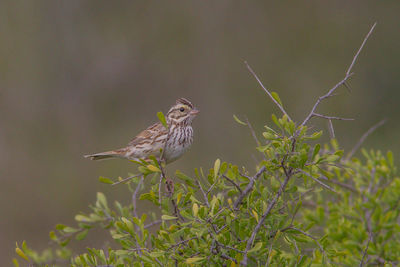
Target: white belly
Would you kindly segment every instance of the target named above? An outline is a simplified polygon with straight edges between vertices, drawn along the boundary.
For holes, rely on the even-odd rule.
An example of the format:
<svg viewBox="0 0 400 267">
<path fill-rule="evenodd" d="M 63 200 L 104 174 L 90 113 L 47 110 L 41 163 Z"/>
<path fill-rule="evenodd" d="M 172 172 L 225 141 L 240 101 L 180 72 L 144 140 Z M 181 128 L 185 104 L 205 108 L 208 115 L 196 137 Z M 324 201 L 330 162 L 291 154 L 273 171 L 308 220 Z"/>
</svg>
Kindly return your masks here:
<svg viewBox="0 0 400 267">
<path fill-rule="evenodd" d="M 188 126 L 182 129 L 171 129 L 171 131 L 173 131 L 168 139 L 165 151 L 164 159 L 165 158 L 167 163 L 173 162 L 174 161 L 183 155 L 185 151 L 189 150 L 188 149 L 191 145 L 193 141 L 193 131 L 192 127 Z"/>
</svg>

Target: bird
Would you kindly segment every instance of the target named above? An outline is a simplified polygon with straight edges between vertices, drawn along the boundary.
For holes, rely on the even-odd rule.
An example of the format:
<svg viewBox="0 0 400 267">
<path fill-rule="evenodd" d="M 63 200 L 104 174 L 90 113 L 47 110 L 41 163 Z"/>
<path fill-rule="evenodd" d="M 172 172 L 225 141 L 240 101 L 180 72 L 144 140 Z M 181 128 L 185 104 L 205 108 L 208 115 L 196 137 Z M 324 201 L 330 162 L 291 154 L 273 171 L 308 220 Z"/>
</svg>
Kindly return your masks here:
<svg viewBox="0 0 400 267">
<path fill-rule="evenodd" d="M 169 110 L 165 117 L 167 127 L 165 127 L 161 121 L 157 122 L 141 132 L 129 142 L 127 146 L 119 149 L 98 153 L 83 156 L 92 160 L 98 160 L 118 158 L 126 159 L 136 161 L 143 160 L 148 161 L 150 156 L 153 156 L 167 164 L 173 162 L 179 158 L 189 149 L 193 142 L 193 133 L 192 122 L 199 112 L 190 101 L 184 98 L 179 98 L 173 106 Z"/>
</svg>

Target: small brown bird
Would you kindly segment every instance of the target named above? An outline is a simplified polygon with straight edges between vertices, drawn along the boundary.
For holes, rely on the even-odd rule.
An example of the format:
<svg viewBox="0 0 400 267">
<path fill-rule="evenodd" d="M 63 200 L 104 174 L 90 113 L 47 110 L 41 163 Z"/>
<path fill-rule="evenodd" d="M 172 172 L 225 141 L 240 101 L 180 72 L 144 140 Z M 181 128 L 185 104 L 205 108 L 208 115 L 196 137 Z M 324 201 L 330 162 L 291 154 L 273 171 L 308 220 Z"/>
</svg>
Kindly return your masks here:
<svg viewBox="0 0 400 267">
<path fill-rule="evenodd" d="M 159 159 L 162 155 L 162 160 L 168 163 L 172 162 L 181 157 L 186 150 L 190 147 L 193 141 L 193 136 L 192 121 L 200 111 L 194 107 L 191 102 L 184 98 L 179 98 L 174 106 L 172 106 L 166 115 L 167 130 L 161 122 L 157 122 L 140 133 L 125 147 L 120 149 L 99 153 L 84 156 L 93 160 L 97 160 L 115 158 L 123 158 L 131 160 L 147 159 L 152 155 Z"/>
</svg>

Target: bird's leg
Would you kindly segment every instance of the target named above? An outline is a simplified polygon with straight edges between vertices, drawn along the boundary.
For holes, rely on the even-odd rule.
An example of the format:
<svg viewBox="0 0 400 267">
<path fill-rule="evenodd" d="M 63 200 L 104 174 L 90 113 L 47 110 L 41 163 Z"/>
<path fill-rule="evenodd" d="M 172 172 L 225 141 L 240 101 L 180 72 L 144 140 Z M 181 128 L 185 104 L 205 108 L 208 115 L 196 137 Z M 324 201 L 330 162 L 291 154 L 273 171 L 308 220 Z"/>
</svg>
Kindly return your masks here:
<svg viewBox="0 0 400 267">
<path fill-rule="evenodd" d="M 165 177 L 166 181 L 165 179 L 166 191 L 169 197 L 171 197 L 174 191 L 174 184 L 172 180 L 173 179 L 171 179 L 167 177 Z"/>
</svg>

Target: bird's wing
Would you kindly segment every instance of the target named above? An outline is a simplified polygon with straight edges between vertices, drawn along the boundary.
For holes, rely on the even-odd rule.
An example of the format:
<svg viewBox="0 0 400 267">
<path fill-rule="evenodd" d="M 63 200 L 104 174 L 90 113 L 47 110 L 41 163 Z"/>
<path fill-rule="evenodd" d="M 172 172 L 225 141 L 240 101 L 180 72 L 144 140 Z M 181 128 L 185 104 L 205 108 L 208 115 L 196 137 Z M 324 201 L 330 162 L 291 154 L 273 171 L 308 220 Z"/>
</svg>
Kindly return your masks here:
<svg viewBox="0 0 400 267">
<path fill-rule="evenodd" d="M 161 136 L 162 135 L 166 135 L 168 134 L 168 130 L 160 123 L 162 122 L 157 122 L 146 129 L 137 135 L 134 139 L 130 141 L 128 145 L 133 146 L 135 146 L 141 144 L 145 142 L 149 142 L 152 143 L 156 138 Z"/>
</svg>

